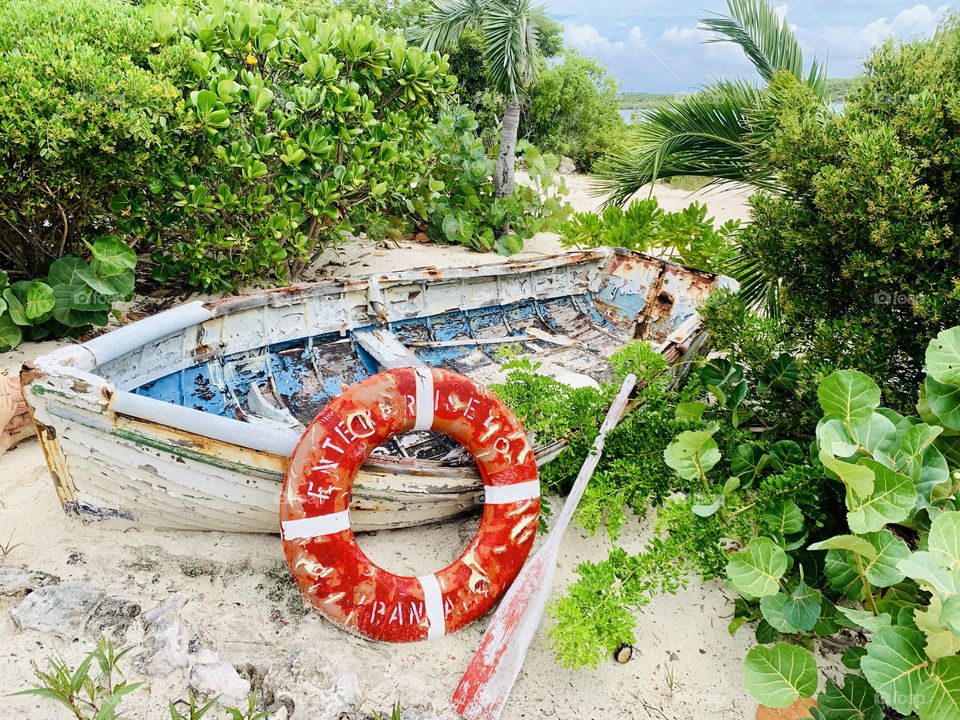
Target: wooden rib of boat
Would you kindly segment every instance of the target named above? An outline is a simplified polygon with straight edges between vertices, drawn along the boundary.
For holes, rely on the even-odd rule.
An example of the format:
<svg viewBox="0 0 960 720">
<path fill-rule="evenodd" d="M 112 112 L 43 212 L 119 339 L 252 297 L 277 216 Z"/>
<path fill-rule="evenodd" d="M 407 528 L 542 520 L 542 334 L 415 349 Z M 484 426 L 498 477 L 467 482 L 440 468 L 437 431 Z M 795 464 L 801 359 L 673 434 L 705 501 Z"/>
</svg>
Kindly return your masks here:
<svg viewBox="0 0 960 720">
<path fill-rule="evenodd" d="M 714 288 L 732 281 L 624 250 L 602 249 L 498 264 L 440 270 L 431 268 L 286 287 L 212 302 L 192 302 L 130 324 L 82 344 L 66 346 L 24 365 L 21 380 L 59 498 L 66 511 L 93 518 L 119 517 L 167 528 L 277 533 L 279 493 L 288 460 L 305 424 L 348 384 L 388 367 L 417 364 L 447 367 L 487 384 L 501 377 L 498 349 L 508 343 L 540 362 L 541 370 L 569 384 L 592 384 L 610 377 L 608 355 L 633 338 L 647 339 L 672 362 L 694 353 L 705 339 L 695 307 Z M 482 502 L 482 485 L 475 469 L 450 439 L 430 433 L 409 433 L 381 448 L 364 466 L 355 483 L 351 517 L 357 531 L 435 522 L 462 513 Z M 548 462 L 563 449 L 561 444 L 537 448 L 538 462 Z"/>
</svg>

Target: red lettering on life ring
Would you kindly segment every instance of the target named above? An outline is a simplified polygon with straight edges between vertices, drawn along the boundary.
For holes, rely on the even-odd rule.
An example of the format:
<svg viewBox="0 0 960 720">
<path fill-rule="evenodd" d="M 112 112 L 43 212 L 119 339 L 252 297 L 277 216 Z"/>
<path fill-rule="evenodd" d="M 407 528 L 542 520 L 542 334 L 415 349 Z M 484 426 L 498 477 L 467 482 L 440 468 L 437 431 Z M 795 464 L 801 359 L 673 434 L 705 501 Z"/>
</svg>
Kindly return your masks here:
<svg viewBox="0 0 960 720">
<path fill-rule="evenodd" d="M 432 639 L 461 628 L 485 614 L 515 579 L 531 548 L 537 528 L 541 498 L 535 455 L 517 418 L 493 393 L 464 376 L 441 369 L 419 367 L 388 370 L 351 386 L 322 410 L 305 432 L 291 458 L 282 493 L 280 515 L 284 551 L 292 573 L 305 598 L 326 617 L 353 632 L 377 640 L 400 642 Z M 349 509 L 353 480 L 365 459 L 391 436 L 413 430 L 432 430 L 445 433 L 465 446 L 476 460 L 485 488 L 485 503 L 478 532 L 456 562 L 434 574 L 418 577 L 395 575 L 374 565 L 359 549 L 349 523 Z"/>
</svg>

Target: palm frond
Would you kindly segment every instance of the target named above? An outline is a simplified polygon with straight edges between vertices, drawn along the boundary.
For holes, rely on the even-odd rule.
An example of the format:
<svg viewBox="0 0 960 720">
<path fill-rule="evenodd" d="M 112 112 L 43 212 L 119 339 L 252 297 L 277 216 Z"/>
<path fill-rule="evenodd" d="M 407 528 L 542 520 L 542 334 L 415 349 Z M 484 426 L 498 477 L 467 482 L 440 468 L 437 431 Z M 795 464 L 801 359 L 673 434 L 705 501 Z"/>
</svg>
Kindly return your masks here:
<svg viewBox="0 0 960 720">
<path fill-rule="evenodd" d="M 693 176 L 709 178 L 721 182 L 750 183 L 763 187 L 771 182 L 763 164 L 754 162 L 754 137 L 751 133 L 750 117 L 763 103 L 764 91 L 744 82 L 720 81 L 693 95 L 670 101 L 648 112 L 641 121 L 631 127 L 631 138 L 627 149 L 606 159 L 598 169 L 597 189 L 610 194 L 606 204 L 622 204 L 642 187 L 659 179 L 680 176 Z"/>
<path fill-rule="evenodd" d="M 707 42 L 731 42 L 741 47 L 764 80 L 769 83 L 778 72 L 786 70 L 802 81 L 807 81 L 820 97 L 824 97 L 826 90 L 826 73 L 824 64 L 814 60 L 809 77 L 805 75 L 803 53 L 799 42 L 786 19 L 779 16 L 768 0 L 727 0 L 730 16 L 720 16 L 701 20 L 701 27 L 718 35 Z"/>
<path fill-rule="evenodd" d="M 497 88 L 510 97 L 520 97 L 535 78 L 537 42 L 540 27 L 547 22 L 544 6 L 533 6 L 529 0 L 490 0 L 485 6 L 480 22 L 484 38 L 485 56 L 491 80 Z"/>
<path fill-rule="evenodd" d="M 466 27 L 472 23 L 479 22 L 485 8 L 489 4 L 487 0 L 432 0 L 429 9 L 418 26 L 411 31 L 411 39 L 427 51 L 445 51 L 455 46 Z"/>
<path fill-rule="evenodd" d="M 738 254 L 722 267 L 722 272 L 737 280 L 740 286 L 738 294 L 749 307 L 764 315 L 776 319 L 780 317 L 780 292 L 781 278 L 767 276 L 763 271 L 759 260 L 754 256 L 746 253 L 742 247 L 738 249 Z"/>
</svg>

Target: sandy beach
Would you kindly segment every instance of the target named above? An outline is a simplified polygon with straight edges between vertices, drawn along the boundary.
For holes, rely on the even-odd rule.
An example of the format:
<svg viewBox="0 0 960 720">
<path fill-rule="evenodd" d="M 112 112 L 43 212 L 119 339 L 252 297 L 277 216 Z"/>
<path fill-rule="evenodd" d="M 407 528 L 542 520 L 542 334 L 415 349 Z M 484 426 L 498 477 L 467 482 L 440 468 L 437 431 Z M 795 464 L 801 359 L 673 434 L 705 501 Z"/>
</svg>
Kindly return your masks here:
<svg viewBox="0 0 960 720">
<path fill-rule="evenodd" d="M 124 717 L 145 720 L 168 719 L 167 700 L 185 697 L 192 679 L 181 669 L 149 674 L 134 669 L 149 634 L 139 614 L 180 598 L 184 604 L 178 612 L 193 655 L 227 662 L 247 678 L 278 696 L 285 687 L 290 697 L 328 697 L 329 717 L 368 718 L 400 701 L 406 720 L 455 717 L 448 700 L 483 632 L 486 620 L 436 642 L 405 645 L 376 644 L 347 634 L 313 612 L 305 612 L 275 536 L 164 531 L 114 520 L 90 524 L 62 514 L 38 443 L 30 439 L 0 458 L 0 544 L 10 539 L 16 546 L 2 564 L 52 574 L 62 582 L 80 581 L 102 591 L 116 612 L 82 619 L 74 636 L 20 629 L 11 612 L 24 597 L 0 595 L 0 718 L 43 720 L 69 717 L 66 710 L 42 699 L 8 695 L 33 685 L 31 661 L 45 666 L 47 656 L 58 655 L 75 664 L 94 646 L 101 631 L 114 635 L 118 643 L 138 646 L 121 666 L 146 684 L 123 701 Z M 741 683 L 741 665 L 754 640 L 748 627 L 732 638 L 726 630 L 733 611 L 729 592 L 716 583 L 705 585 L 693 580 L 676 596 L 658 597 L 638 615 L 637 650 L 629 664 L 605 663 L 597 670 L 570 671 L 556 662 L 543 630 L 537 635 L 503 716 L 504 720 L 535 718 L 597 719 L 601 718 L 746 720 L 755 716 L 757 707 Z M 453 561 L 473 534 L 477 519 L 467 518 L 436 526 L 366 534 L 357 538 L 366 554 L 394 573 L 423 574 Z M 326 251 L 317 267 L 316 276 L 348 276 L 429 265 L 449 266 L 500 261 L 496 255 L 479 255 L 460 247 L 425 245 L 407 240 L 385 248 L 359 239 Z M 745 190 L 690 193 L 659 184 L 654 192 L 666 209 L 678 209 L 694 199 L 706 203 L 718 222 L 747 215 Z M 574 526 L 563 542 L 555 591 L 568 585 L 579 562 L 606 557 L 610 545 L 605 535 L 591 536 Z M 629 518 L 619 544 L 636 552 L 650 535 L 651 519 Z M 585 176 L 568 176 L 569 200 L 578 211 L 598 206 Z M 21 363 L 56 344 L 27 344 L 0 357 L 3 369 L 16 371 Z M 526 256 L 561 252 L 556 236 L 544 234 L 529 242 Z M 273 718 L 306 718 L 302 702 L 297 710 L 280 709 Z"/>
</svg>

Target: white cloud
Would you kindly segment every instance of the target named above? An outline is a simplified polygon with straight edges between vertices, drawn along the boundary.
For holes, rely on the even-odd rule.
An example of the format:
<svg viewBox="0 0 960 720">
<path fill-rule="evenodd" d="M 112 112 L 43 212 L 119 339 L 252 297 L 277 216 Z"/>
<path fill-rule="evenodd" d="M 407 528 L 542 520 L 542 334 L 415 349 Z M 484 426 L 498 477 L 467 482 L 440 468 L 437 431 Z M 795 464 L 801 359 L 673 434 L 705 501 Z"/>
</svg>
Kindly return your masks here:
<svg viewBox="0 0 960 720">
<path fill-rule="evenodd" d="M 593 26 L 589 24 L 578 24 L 566 21 L 563 25 L 564 31 L 564 40 L 566 44 L 573 47 L 587 55 L 606 55 L 611 53 L 624 51 L 625 44 L 620 41 L 613 41 L 603 35 Z"/>
<path fill-rule="evenodd" d="M 695 26 L 691 27 L 674 27 L 666 28 L 661 35 L 661 39 L 669 43 L 680 45 L 687 44 L 691 42 L 703 42 L 710 37 L 708 33 Z"/>
<path fill-rule="evenodd" d="M 640 27 L 634 25 L 629 32 L 627 38 L 627 42 L 631 45 L 637 47 L 646 47 L 646 40 Z"/>
<path fill-rule="evenodd" d="M 919 4 L 898 13 L 890 22 L 884 16 L 868 24 L 857 33 L 858 38 L 864 46 L 869 47 L 881 44 L 890 37 L 899 38 L 907 38 L 918 35 L 928 35 L 932 33 L 949 10 L 949 6 L 945 5 L 932 9 L 924 4 Z"/>
</svg>

